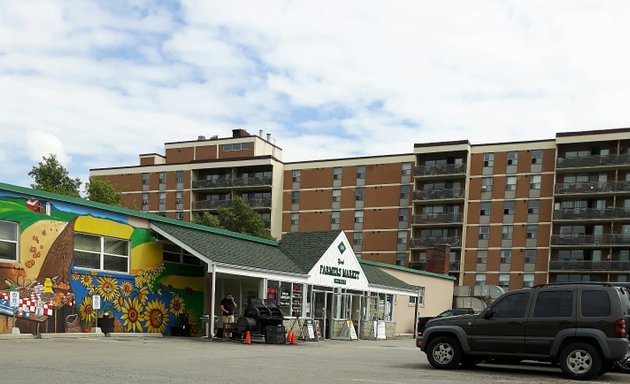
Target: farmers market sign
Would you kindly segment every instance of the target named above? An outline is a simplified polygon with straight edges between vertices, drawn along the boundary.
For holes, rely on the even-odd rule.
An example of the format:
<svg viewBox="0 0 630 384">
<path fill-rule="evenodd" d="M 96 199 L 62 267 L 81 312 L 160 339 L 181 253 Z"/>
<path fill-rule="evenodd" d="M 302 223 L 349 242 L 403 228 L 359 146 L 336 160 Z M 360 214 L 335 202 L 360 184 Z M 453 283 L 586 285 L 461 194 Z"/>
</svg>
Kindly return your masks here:
<svg viewBox="0 0 630 384">
<path fill-rule="evenodd" d="M 360 271 L 332 266 L 324 265 L 320 265 L 320 274 L 332 276 L 336 277 L 340 277 L 352 279 L 359 279 Z"/>
</svg>

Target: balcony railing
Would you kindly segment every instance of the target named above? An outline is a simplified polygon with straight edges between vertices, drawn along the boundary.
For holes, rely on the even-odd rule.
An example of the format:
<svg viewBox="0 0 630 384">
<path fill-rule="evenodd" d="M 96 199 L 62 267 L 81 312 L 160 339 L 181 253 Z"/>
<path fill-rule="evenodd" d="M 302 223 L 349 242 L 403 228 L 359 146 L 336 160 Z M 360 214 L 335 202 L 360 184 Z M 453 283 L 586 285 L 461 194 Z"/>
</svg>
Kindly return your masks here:
<svg viewBox="0 0 630 384">
<path fill-rule="evenodd" d="M 579 234 L 564 234 L 560 235 L 551 235 L 551 245 L 590 245 L 594 246 L 605 245 L 625 245 L 630 244 L 630 234 L 603 234 L 599 235 Z"/>
<path fill-rule="evenodd" d="M 554 210 L 553 216 L 554 220 L 589 219 L 605 219 L 626 218 L 630 218 L 630 209 L 615 207 L 610 207 L 606 208 L 567 208 L 558 210 Z"/>
<path fill-rule="evenodd" d="M 558 195 L 569 194 L 590 193 L 623 192 L 630 192 L 630 182 L 622 181 L 609 181 L 607 182 L 585 182 L 563 183 L 557 183 L 555 187 L 555 194 Z"/>
<path fill-rule="evenodd" d="M 426 190 L 414 191 L 414 200 L 428 200 L 451 199 L 463 199 L 463 191 L 460 187 L 456 189 L 442 189 Z"/>
<path fill-rule="evenodd" d="M 269 198 L 252 198 L 250 199 L 246 199 L 245 202 L 252 208 L 271 208 L 271 199 Z"/>
<path fill-rule="evenodd" d="M 248 186 L 271 185 L 272 181 L 271 177 L 239 177 L 237 178 L 223 178 L 203 180 L 199 180 L 193 181 L 193 188 L 198 189 L 223 188 L 230 187 Z"/>
<path fill-rule="evenodd" d="M 231 203 L 231 199 L 225 199 L 221 200 L 205 200 L 197 201 L 193 203 L 193 210 L 215 210 L 222 207 L 229 207 Z"/>
<path fill-rule="evenodd" d="M 466 172 L 466 164 L 444 164 L 446 165 L 424 166 L 417 166 L 415 169 L 415 175 L 418 176 L 439 175 L 458 174 L 462 174 Z"/>
<path fill-rule="evenodd" d="M 621 271 L 626 271 L 630 270 L 630 262 L 626 261 L 603 261 L 581 260 L 551 260 L 549 266 L 549 270 L 552 271 L 612 271 L 616 272 Z"/>
<path fill-rule="evenodd" d="M 615 155 L 579 157 L 575 158 L 557 158 L 557 168 L 587 167 L 605 166 L 622 165 L 630 165 L 630 156 L 626 154 Z"/>
<path fill-rule="evenodd" d="M 412 224 L 420 224 L 443 223 L 461 223 L 463 215 L 462 213 L 423 213 L 421 214 L 413 215 L 412 220 L 413 218 Z"/>
<path fill-rule="evenodd" d="M 410 241 L 410 248 L 422 248 L 436 246 L 434 245 L 448 244 L 452 247 L 461 247 L 461 237 L 457 236 L 453 236 L 451 237 L 426 237 L 412 238 Z"/>
</svg>

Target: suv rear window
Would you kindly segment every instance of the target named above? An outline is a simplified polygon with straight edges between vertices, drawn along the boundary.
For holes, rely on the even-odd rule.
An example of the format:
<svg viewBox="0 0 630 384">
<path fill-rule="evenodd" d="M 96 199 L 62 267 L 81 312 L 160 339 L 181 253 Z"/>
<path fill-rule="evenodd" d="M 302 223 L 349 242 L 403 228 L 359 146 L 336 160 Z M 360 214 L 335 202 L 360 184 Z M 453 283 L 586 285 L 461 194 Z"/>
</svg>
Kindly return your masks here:
<svg viewBox="0 0 630 384">
<path fill-rule="evenodd" d="M 582 292 L 581 303 L 581 313 L 583 317 L 605 317 L 611 314 L 610 300 L 607 292 L 599 290 L 585 290 Z"/>
<path fill-rule="evenodd" d="M 537 296 L 533 317 L 537 318 L 558 317 L 571 317 L 573 314 L 573 305 L 574 301 L 573 296 L 573 292 L 569 291 L 547 291 L 545 292 L 540 292 Z"/>
</svg>

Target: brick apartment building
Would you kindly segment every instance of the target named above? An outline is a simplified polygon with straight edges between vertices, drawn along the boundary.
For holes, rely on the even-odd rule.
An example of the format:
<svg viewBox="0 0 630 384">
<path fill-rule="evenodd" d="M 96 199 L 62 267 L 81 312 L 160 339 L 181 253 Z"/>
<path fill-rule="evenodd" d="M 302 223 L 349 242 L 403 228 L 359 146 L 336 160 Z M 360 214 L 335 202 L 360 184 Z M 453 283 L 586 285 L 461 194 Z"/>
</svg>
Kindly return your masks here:
<svg viewBox="0 0 630 384">
<path fill-rule="evenodd" d="M 460 285 L 496 285 L 513 289 L 545 282 L 577 280 L 630 281 L 630 129 L 561 133 L 549 140 L 473 145 L 466 141 L 414 144 L 414 153 L 283 163 L 282 150 L 260 132 L 257 136 L 237 128 L 231 137 L 165 143 L 165 154 L 141 154 L 140 165 L 92 169 L 91 176 L 107 178 L 123 192 L 123 206 L 189 221 L 194 213 L 211 212 L 229 204 L 233 196 L 242 196 L 262 217 L 273 236 L 280 237 L 283 233 L 343 229 L 352 241 L 355 253 L 364 259 L 428 270 L 444 265 L 434 272 L 447 272 L 457 277 Z M 437 250 L 447 255 L 448 263 L 431 262 Z"/>
</svg>

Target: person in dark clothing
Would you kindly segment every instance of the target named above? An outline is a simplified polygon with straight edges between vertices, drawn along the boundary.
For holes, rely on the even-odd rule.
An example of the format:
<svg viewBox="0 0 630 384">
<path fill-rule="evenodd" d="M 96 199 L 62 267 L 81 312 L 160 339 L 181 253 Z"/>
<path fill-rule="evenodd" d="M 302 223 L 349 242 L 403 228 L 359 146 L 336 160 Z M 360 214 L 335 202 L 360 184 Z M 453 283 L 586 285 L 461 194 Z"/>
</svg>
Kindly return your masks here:
<svg viewBox="0 0 630 384">
<path fill-rule="evenodd" d="M 231 332 L 226 330 L 225 324 L 230 323 L 234 323 L 234 310 L 238 307 L 231 293 L 227 293 L 224 299 L 221 301 L 220 308 L 222 312 L 223 320 L 223 330 L 224 330 L 223 334 L 225 338 L 231 338 Z"/>
</svg>

